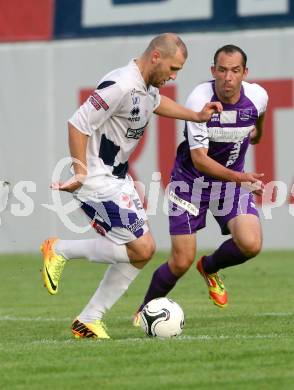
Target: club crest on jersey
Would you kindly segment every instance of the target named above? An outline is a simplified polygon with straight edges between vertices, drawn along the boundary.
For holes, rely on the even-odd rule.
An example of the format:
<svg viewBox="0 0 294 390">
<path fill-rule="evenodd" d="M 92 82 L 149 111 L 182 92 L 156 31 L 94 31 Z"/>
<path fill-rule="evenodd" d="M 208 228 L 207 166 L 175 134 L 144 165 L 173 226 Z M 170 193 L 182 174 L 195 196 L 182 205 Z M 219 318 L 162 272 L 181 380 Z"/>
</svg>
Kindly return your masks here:
<svg viewBox="0 0 294 390">
<path fill-rule="evenodd" d="M 128 128 L 127 131 L 126 136 L 127 138 L 138 139 L 144 134 L 144 130 L 146 126 L 146 124 L 144 127 L 136 129 Z"/>
<path fill-rule="evenodd" d="M 140 97 L 136 94 L 136 90 L 134 88 L 131 93 L 131 97 L 132 99 L 133 105 L 138 105 L 140 102 Z"/>
<path fill-rule="evenodd" d="M 239 113 L 240 120 L 244 121 L 248 121 L 251 118 L 252 114 L 252 109 L 241 109 L 240 108 Z"/>
</svg>

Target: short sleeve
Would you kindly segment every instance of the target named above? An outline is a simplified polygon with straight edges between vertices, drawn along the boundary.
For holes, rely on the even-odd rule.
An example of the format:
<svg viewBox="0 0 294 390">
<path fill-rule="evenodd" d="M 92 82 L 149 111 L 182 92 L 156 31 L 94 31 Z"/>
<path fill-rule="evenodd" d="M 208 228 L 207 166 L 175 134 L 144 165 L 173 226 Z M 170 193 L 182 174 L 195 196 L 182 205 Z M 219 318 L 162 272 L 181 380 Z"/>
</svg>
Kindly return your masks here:
<svg viewBox="0 0 294 390">
<path fill-rule="evenodd" d="M 208 132 L 206 123 L 186 122 L 187 137 L 189 143 L 190 149 L 203 148 L 201 147 L 208 148 L 209 144 Z M 201 84 L 192 91 L 187 100 L 185 106 L 190 109 L 197 112 L 201 111 L 205 104 L 210 101 L 211 97 L 210 89 L 210 85 L 207 83 Z"/>
<path fill-rule="evenodd" d="M 260 115 L 264 113 L 265 112 L 267 108 L 268 100 L 269 99 L 268 96 L 267 91 L 263 88 L 261 86 L 261 102 Z"/>
<path fill-rule="evenodd" d="M 258 112 L 258 116 L 262 115 L 265 112 L 267 108 L 268 100 L 268 95 L 266 90 L 258 84 L 254 83 L 243 82 L 242 84 L 244 88 L 246 96 L 252 101 L 256 108 Z"/>
<path fill-rule="evenodd" d="M 148 90 L 149 95 L 153 101 L 153 112 L 157 109 L 160 104 L 161 98 L 159 91 L 159 89 L 152 86 L 150 86 Z"/>
<path fill-rule="evenodd" d="M 78 130 L 85 134 L 90 136 L 106 121 L 115 113 L 121 102 L 123 97 L 123 93 L 121 89 L 117 83 L 113 83 L 113 84 L 105 88 L 94 91 L 87 100 L 74 114 L 68 121 L 75 126 Z"/>
</svg>

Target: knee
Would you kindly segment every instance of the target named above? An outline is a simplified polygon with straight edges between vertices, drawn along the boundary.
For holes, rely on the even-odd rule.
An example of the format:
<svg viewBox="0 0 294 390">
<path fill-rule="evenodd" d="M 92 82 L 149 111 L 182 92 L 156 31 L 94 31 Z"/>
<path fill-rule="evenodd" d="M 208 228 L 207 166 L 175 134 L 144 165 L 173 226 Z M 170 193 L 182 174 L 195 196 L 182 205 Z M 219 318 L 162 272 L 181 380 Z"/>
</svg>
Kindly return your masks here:
<svg viewBox="0 0 294 390">
<path fill-rule="evenodd" d="M 246 258 L 252 258 L 259 254 L 261 250 L 262 246 L 262 242 L 260 238 L 251 236 L 252 237 L 248 237 L 245 239 L 239 240 L 238 239 L 236 243 L 239 248 Z"/>
<path fill-rule="evenodd" d="M 129 244 L 127 244 L 127 251 L 130 262 L 132 264 L 136 267 L 140 269 L 144 267 L 152 257 L 154 253 L 156 248 L 155 243 L 151 235 L 148 236 L 144 236 L 134 241 Z"/>
<path fill-rule="evenodd" d="M 155 242 L 153 240 L 149 240 L 148 242 L 143 243 L 140 249 L 140 253 L 138 253 L 138 260 L 140 260 L 142 262 L 146 263 L 151 259 L 155 252 L 156 248 Z"/>
<path fill-rule="evenodd" d="M 169 261 L 169 265 L 171 269 L 172 272 L 177 276 L 181 276 L 186 273 L 192 264 L 194 260 L 194 254 L 189 255 L 186 253 L 173 253 Z"/>
</svg>

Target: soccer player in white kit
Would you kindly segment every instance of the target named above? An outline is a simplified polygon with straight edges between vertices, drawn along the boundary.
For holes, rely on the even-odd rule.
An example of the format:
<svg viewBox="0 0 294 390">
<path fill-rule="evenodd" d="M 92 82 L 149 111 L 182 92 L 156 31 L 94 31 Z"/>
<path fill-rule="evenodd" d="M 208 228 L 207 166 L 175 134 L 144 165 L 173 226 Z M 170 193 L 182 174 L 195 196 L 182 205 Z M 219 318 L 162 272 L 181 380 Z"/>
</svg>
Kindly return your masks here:
<svg viewBox="0 0 294 390">
<path fill-rule="evenodd" d="M 72 324 L 72 332 L 77 337 L 109 338 L 102 320 L 104 313 L 114 305 L 127 289 L 143 267 L 151 258 L 155 249 L 155 244 L 147 224 L 147 218 L 131 178 L 127 173 L 129 158 L 141 138 L 153 112 L 159 115 L 190 121 L 203 122 L 209 120 L 213 113 L 221 111 L 222 107 L 218 102 L 209 103 L 198 113 L 184 107 L 164 96 L 159 95 L 159 89 L 170 79 L 175 80 L 178 72 L 183 66 L 187 57 L 187 48 L 181 39 L 176 34 L 166 33 L 154 38 L 145 51 L 139 58 L 131 60 L 128 65 L 108 73 L 99 83 L 97 88 L 88 99 L 69 120 L 69 148 L 73 160 L 74 176 L 66 183 L 53 183 L 51 189 L 70 192 L 80 201 L 82 210 L 87 214 L 94 229 L 99 233 L 95 239 L 73 240 L 64 240 L 53 238 L 44 241 L 41 247 L 44 261 L 42 274 L 45 285 L 51 295 L 58 292 L 58 283 L 64 266 L 69 259 L 83 258 L 100 263 L 110 264 L 99 286 L 89 302 Z"/>
</svg>

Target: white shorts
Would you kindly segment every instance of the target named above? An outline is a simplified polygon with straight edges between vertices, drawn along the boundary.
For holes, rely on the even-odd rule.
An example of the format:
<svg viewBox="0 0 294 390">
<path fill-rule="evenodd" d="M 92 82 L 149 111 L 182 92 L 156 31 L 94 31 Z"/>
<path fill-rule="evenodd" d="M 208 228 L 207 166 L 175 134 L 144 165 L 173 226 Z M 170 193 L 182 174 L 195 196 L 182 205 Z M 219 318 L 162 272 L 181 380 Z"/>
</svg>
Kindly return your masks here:
<svg viewBox="0 0 294 390">
<path fill-rule="evenodd" d="M 147 216 L 133 182 L 129 175 L 125 180 L 121 181 L 114 195 L 109 199 L 105 199 L 105 195 L 101 195 L 97 192 L 81 196 L 76 193 L 76 197 L 81 203 L 81 208 L 90 219 L 92 227 L 100 234 L 107 237 L 117 244 L 121 245 L 133 241 L 146 233 L 149 229 L 147 223 Z"/>
</svg>

